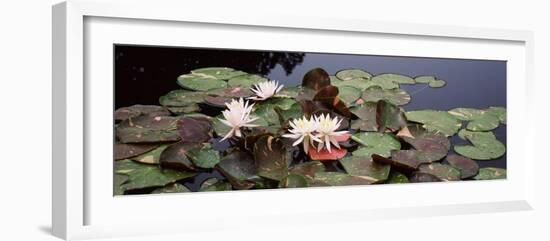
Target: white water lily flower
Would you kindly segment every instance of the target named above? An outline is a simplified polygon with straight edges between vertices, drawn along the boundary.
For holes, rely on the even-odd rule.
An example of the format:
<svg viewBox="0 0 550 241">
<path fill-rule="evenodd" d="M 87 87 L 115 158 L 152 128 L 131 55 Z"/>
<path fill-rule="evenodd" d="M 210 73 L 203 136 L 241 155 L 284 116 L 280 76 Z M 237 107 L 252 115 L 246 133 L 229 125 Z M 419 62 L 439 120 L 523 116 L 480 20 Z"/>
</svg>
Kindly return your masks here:
<svg viewBox="0 0 550 241">
<path fill-rule="evenodd" d="M 330 154 L 331 150 L 331 143 L 339 149 L 340 149 L 338 142 L 335 137 L 343 135 L 348 133 L 348 131 L 335 131 L 341 126 L 342 119 L 339 120 L 338 117 L 332 118 L 327 114 L 326 116 L 322 114 L 319 116 L 315 116 L 315 120 L 317 123 L 317 127 L 316 131 L 317 131 L 316 137 L 321 140 L 317 150 L 320 151 L 325 145 Z"/>
<path fill-rule="evenodd" d="M 227 110 L 221 111 L 225 119 L 219 119 L 222 123 L 232 128 L 224 137 L 220 142 L 224 140 L 233 136 L 241 137 L 242 136 L 240 128 L 243 127 L 254 127 L 258 126 L 250 123 L 258 119 L 259 118 L 250 118 L 250 113 L 254 104 L 249 106 L 247 101 L 245 102 L 242 97 L 237 101 L 232 99 L 231 103 L 226 103 Z"/>
<path fill-rule="evenodd" d="M 297 140 L 292 144 L 295 146 L 303 142 L 303 147 L 306 154 L 307 154 L 310 146 L 314 147 L 314 141 L 321 142 L 321 140 L 316 137 L 313 133 L 317 128 L 317 122 L 313 118 L 307 119 L 305 116 L 300 119 L 295 119 L 289 123 L 292 129 L 288 130 L 292 133 L 288 134 L 283 134 L 283 137 L 295 139 Z"/>
<path fill-rule="evenodd" d="M 278 85 L 280 84 L 276 81 L 266 81 L 255 85 L 250 89 L 257 95 L 255 97 L 251 97 L 248 99 L 257 100 L 265 100 L 273 96 L 280 91 L 283 87 L 283 85 Z"/>
</svg>

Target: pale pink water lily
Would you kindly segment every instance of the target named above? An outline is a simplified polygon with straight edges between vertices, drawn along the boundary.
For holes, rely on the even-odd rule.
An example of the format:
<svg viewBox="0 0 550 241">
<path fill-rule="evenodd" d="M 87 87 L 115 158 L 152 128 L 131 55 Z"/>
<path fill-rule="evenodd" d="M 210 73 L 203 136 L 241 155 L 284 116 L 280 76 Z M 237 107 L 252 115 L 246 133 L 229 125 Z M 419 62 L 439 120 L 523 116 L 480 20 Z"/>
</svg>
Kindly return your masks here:
<svg viewBox="0 0 550 241">
<path fill-rule="evenodd" d="M 289 134 L 283 134 L 283 137 L 294 139 L 296 139 L 292 146 L 300 145 L 298 144 L 303 143 L 304 152 L 307 154 L 310 147 L 314 147 L 314 141 L 321 142 L 321 140 L 316 137 L 313 133 L 317 128 L 317 122 L 313 118 L 307 119 L 305 116 L 300 119 L 295 119 L 289 123 L 292 128 L 293 129 L 289 129 Z"/>
<path fill-rule="evenodd" d="M 225 119 L 219 119 L 222 123 L 232 128 L 220 141 L 220 142 L 224 140 L 233 136 L 241 137 L 242 135 L 240 128 L 243 127 L 256 127 L 257 125 L 251 123 L 259 118 L 251 118 L 250 115 L 252 108 L 254 104 L 249 105 L 248 101 L 244 101 L 242 97 L 238 100 L 232 100 L 231 103 L 226 103 L 227 109 L 221 112 Z"/>
<path fill-rule="evenodd" d="M 331 118 L 328 114 L 326 115 L 321 114 L 320 116 L 315 116 L 315 122 L 317 122 L 316 137 L 321 140 L 317 148 L 319 152 L 324 146 L 331 153 L 331 143 L 340 150 L 340 147 L 336 137 L 343 135 L 348 133 L 348 131 L 335 131 L 341 126 L 342 119 L 339 120 L 338 117 Z"/>
<path fill-rule="evenodd" d="M 250 97 L 249 99 L 262 101 L 260 100 L 265 100 L 273 96 L 280 91 L 283 87 L 283 85 L 281 85 L 276 81 L 266 81 L 255 85 L 250 89 L 257 95 L 253 97 Z"/>
</svg>

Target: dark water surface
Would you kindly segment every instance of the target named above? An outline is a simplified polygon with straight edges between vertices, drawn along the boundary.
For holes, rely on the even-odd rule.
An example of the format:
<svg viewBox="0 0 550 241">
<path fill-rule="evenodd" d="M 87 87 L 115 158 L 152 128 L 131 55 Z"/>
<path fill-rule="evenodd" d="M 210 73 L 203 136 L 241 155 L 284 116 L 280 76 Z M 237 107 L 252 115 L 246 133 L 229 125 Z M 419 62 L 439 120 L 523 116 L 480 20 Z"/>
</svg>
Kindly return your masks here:
<svg viewBox="0 0 550 241">
<path fill-rule="evenodd" d="M 158 98 L 172 90 L 181 88 L 176 82 L 177 77 L 198 68 L 218 66 L 235 68 L 250 73 L 260 74 L 289 86 L 300 85 L 304 74 L 313 68 L 321 67 L 333 76 L 338 70 L 353 68 L 361 68 L 375 75 L 383 73 L 398 73 L 413 77 L 420 75 L 434 75 L 448 83 L 442 88 L 430 88 L 425 84 L 401 85 L 411 96 L 411 102 L 403 107 L 408 111 L 422 109 L 448 110 L 457 107 L 486 108 L 490 106 L 499 106 L 506 107 L 506 61 L 429 58 L 314 53 L 255 51 L 212 49 L 157 47 L 116 45 L 114 49 L 115 61 L 115 108 L 139 104 L 149 104 L 158 105 Z M 487 161 L 477 161 L 481 167 L 495 167 L 506 168 L 506 155 L 500 159 Z M 506 145 L 506 126 L 501 126 L 492 132 Z M 467 144 L 467 141 L 462 140 L 455 135 L 451 140 L 453 144 Z M 200 185 L 200 180 L 193 180 L 198 183 L 185 183 L 192 186 Z"/>
</svg>

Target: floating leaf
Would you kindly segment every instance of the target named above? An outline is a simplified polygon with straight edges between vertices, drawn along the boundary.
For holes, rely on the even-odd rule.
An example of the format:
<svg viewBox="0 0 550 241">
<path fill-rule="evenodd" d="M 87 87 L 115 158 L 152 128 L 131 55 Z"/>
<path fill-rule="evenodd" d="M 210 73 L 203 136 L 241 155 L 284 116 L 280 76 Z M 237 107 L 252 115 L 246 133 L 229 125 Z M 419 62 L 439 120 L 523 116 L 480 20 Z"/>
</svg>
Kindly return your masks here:
<svg viewBox="0 0 550 241">
<path fill-rule="evenodd" d="M 378 131 L 383 132 L 388 129 L 393 132 L 401 129 L 407 126 L 407 120 L 403 111 L 398 107 L 384 100 L 377 101 L 376 110 L 376 122 L 378 126 Z"/>
<path fill-rule="evenodd" d="M 390 165 L 384 164 L 375 163 L 370 156 L 352 156 L 343 158 L 339 161 L 342 165 L 348 174 L 356 176 L 366 176 L 371 178 L 377 180 L 376 182 L 384 181 L 388 178 L 390 171 Z"/>
<path fill-rule="evenodd" d="M 342 87 L 338 87 L 339 91 L 338 98 L 344 102 L 347 106 L 350 106 L 354 104 L 356 100 L 358 100 L 361 96 L 361 90 L 358 89 L 354 87 L 348 86 L 340 86 Z"/>
<path fill-rule="evenodd" d="M 337 72 L 336 75 L 337 78 L 343 81 L 347 81 L 355 79 L 362 78 L 367 80 L 371 78 L 372 76 L 371 74 L 363 70 L 359 69 L 345 69 L 347 70 L 342 70 Z"/>
<path fill-rule="evenodd" d="M 228 84 L 230 87 L 234 87 L 241 86 L 239 87 L 249 88 L 253 86 L 262 82 L 268 81 L 268 79 L 258 75 L 250 74 L 245 74 L 247 75 L 242 75 L 231 78 L 228 80 Z"/>
<path fill-rule="evenodd" d="M 151 164 L 159 164 L 160 157 L 162 152 L 169 146 L 167 145 L 162 145 L 158 147 L 149 152 L 148 152 L 132 158 L 132 160 L 142 163 Z"/>
<path fill-rule="evenodd" d="M 388 164 L 397 169 L 403 171 L 407 172 L 409 171 L 416 170 L 421 163 L 417 157 L 417 152 L 413 150 L 395 150 L 391 152 L 391 159 L 380 156 L 376 154 L 372 155 L 373 161 L 384 164 Z"/>
<path fill-rule="evenodd" d="M 292 114 L 295 115 L 297 110 L 298 106 L 293 106 L 298 103 L 295 100 L 287 98 L 272 98 L 264 102 L 259 105 L 254 112 L 254 114 L 262 118 L 268 123 L 268 125 L 280 126 L 279 116 L 276 111 L 276 107 L 280 108 L 280 109 L 285 111 L 294 108 Z"/>
<path fill-rule="evenodd" d="M 279 187 L 282 188 L 290 188 L 305 187 L 309 187 L 307 179 L 303 175 L 292 173 L 291 173 L 280 181 L 279 183 Z"/>
<path fill-rule="evenodd" d="M 309 178 L 313 178 L 317 172 L 323 172 L 325 171 L 325 167 L 321 162 L 317 161 L 309 161 L 311 162 L 307 162 L 296 165 L 291 168 L 290 168 L 289 172 L 291 173 L 300 174 L 304 176 Z"/>
<path fill-rule="evenodd" d="M 246 152 L 238 151 L 234 151 L 229 154 L 223 157 L 218 165 L 218 167 L 224 175 L 237 180 L 244 181 L 253 178 L 256 174 L 256 168 L 254 159 Z"/>
<path fill-rule="evenodd" d="M 244 98 L 249 97 L 253 95 L 253 92 L 248 88 L 237 86 L 238 87 L 233 87 L 216 89 L 210 90 L 206 92 L 201 93 L 205 93 L 210 96 L 219 96 L 229 98 Z"/>
<path fill-rule="evenodd" d="M 380 100 L 386 100 L 391 103 L 395 105 L 404 105 L 410 102 L 411 98 L 409 94 L 405 90 L 399 89 L 383 89 L 377 86 L 374 86 L 367 89 L 363 92 L 362 99 L 368 102 L 377 102 Z"/>
<path fill-rule="evenodd" d="M 163 116 L 158 116 L 154 117 L 150 116 L 140 116 L 135 118 L 131 118 L 121 122 L 116 129 L 116 135 L 121 143 L 135 143 L 177 141 L 180 139 L 177 129 L 177 122 L 180 118 L 179 117 Z"/>
<path fill-rule="evenodd" d="M 385 82 L 389 83 L 404 84 L 415 84 L 415 80 L 412 78 L 408 76 L 398 74 L 386 73 L 387 74 L 382 74 L 372 77 L 371 81 L 376 82 L 384 83 Z"/>
<path fill-rule="evenodd" d="M 187 152 L 192 149 L 200 145 L 196 143 L 187 143 L 179 142 L 174 144 L 173 144 L 166 148 L 162 153 L 159 160 L 160 164 L 163 168 L 168 168 L 178 170 L 188 171 L 192 171 L 196 170 L 195 166 L 187 156 Z"/>
<path fill-rule="evenodd" d="M 442 87 L 446 85 L 446 82 L 443 80 L 436 80 L 434 81 L 430 81 L 428 85 L 433 88 L 438 88 Z"/>
<path fill-rule="evenodd" d="M 160 145 L 156 143 L 147 144 L 131 144 L 115 143 L 114 148 L 114 159 L 117 160 L 126 159 L 137 156 L 144 153 L 148 152 L 158 147 Z"/>
<path fill-rule="evenodd" d="M 192 74 L 207 76 L 217 79 L 222 80 L 227 80 L 233 78 L 237 76 L 246 75 L 247 73 L 242 71 L 238 71 L 231 68 L 223 67 L 206 67 L 208 68 L 204 68 L 196 69 L 191 71 Z"/>
<path fill-rule="evenodd" d="M 461 171 L 449 165 L 442 164 L 438 163 L 432 163 L 430 164 L 426 164 L 419 166 L 419 171 L 422 172 L 434 175 L 435 176 L 444 181 L 456 181 L 461 179 Z"/>
<path fill-rule="evenodd" d="M 418 134 L 413 137 L 403 137 L 403 140 L 410 144 L 417 152 L 416 158 L 423 163 L 429 163 L 440 160 L 447 155 L 450 148 L 450 142 L 447 137 L 442 134 L 425 132 L 424 133 Z"/>
<path fill-rule="evenodd" d="M 506 169 L 491 167 L 487 167 L 485 168 L 481 168 L 480 167 L 479 172 L 476 176 L 472 177 L 476 180 L 489 180 L 502 179 L 506 179 L 507 177 L 507 173 Z"/>
<path fill-rule="evenodd" d="M 386 181 L 385 183 L 390 184 L 396 184 L 405 183 L 409 183 L 409 180 L 406 175 L 396 171 L 391 171 L 389 177 Z"/>
<path fill-rule="evenodd" d="M 418 110 L 416 111 L 410 111 L 405 113 L 407 120 L 414 122 L 421 123 L 426 130 L 431 131 L 439 132 L 447 136 L 451 136 L 455 134 L 459 130 L 461 126 L 461 122 L 452 115 L 447 112 L 443 111 L 429 110 Z"/>
<path fill-rule="evenodd" d="M 330 85 L 330 79 L 328 73 L 324 70 L 320 68 L 316 68 L 309 71 L 303 76 L 302 86 L 305 87 L 318 91 L 317 90 Z"/>
<path fill-rule="evenodd" d="M 191 104 L 191 105 L 180 107 L 167 107 L 168 110 L 172 113 L 176 115 L 180 115 L 185 114 L 196 112 L 200 110 L 200 108 L 198 104 Z"/>
<path fill-rule="evenodd" d="M 360 133 L 356 133 L 352 135 L 351 139 L 357 142 L 363 146 L 358 148 L 357 150 L 353 152 L 353 156 L 364 156 L 371 157 L 372 154 L 377 154 L 382 156 L 387 157 L 391 156 L 391 150 L 400 150 L 401 146 L 400 142 L 393 136 L 390 134 L 370 132 L 362 132 Z"/>
<path fill-rule="evenodd" d="M 203 144 L 195 147 L 189 150 L 186 154 L 189 159 L 197 166 L 203 168 L 212 168 L 221 161 L 220 160 L 220 159 L 218 151 L 212 149 L 210 144 L 206 143 L 203 143 Z"/>
<path fill-rule="evenodd" d="M 281 111 L 281 117 L 285 120 L 289 120 L 294 119 L 301 118 L 304 114 L 301 107 L 300 103 L 293 103 L 295 104 L 291 105 L 289 109 Z"/>
<path fill-rule="evenodd" d="M 478 174 L 479 169 L 479 165 L 474 161 L 466 157 L 461 156 L 457 155 L 448 155 L 446 158 L 447 162 L 452 166 L 460 170 L 461 174 L 461 179 L 465 179 L 470 178 Z"/>
<path fill-rule="evenodd" d="M 466 121 L 470 121 L 467 126 L 467 129 L 473 131 L 487 131 L 492 130 L 498 127 L 500 120 L 498 116 L 493 114 L 493 113 L 486 110 L 481 110 L 469 108 L 456 108 L 449 111 L 448 112 L 456 118 L 460 120 Z"/>
<path fill-rule="evenodd" d="M 489 160 L 498 158 L 505 154 L 506 149 L 504 145 L 498 140 L 496 138 L 492 132 L 474 132 L 463 130 L 460 131 L 459 136 L 466 139 L 472 143 L 472 145 L 455 145 L 454 149 L 458 154 L 477 160 Z"/>
<path fill-rule="evenodd" d="M 281 141 L 269 135 L 264 135 L 257 140 L 254 145 L 254 158 L 257 170 L 257 175 L 263 177 L 270 179 L 279 181 L 287 175 L 288 171 L 288 166 L 290 161 L 287 157 L 286 149 Z"/>
<path fill-rule="evenodd" d="M 414 79 L 416 83 L 422 83 L 429 84 L 431 82 L 436 81 L 436 80 L 435 76 L 416 76 L 418 77 L 414 77 L 416 78 Z"/>
<path fill-rule="evenodd" d="M 161 106 L 151 105 L 132 105 L 134 106 L 127 107 L 123 107 L 116 110 L 114 114 L 114 119 L 117 120 L 125 120 L 129 118 L 133 118 L 137 117 L 141 115 L 158 116 L 169 116 L 170 112 L 165 108 Z"/>
<path fill-rule="evenodd" d="M 123 184 L 126 183 L 128 180 L 128 175 L 123 174 L 119 174 L 115 173 L 113 177 L 113 189 L 114 195 L 123 195 L 125 190 L 124 191 Z"/>
<path fill-rule="evenodd" d="M 168 184 L 187 178 L 195 176 L 197 173 L 186 172 L 167 169 L 162 169 L 157 165 L 141 164 L 127 159 L 115 162 L 115 174 L 121 174 L 128 175 L 128 181 L 120 187 L 124 190 L 131 190 L 152 187 L 162 187 Z"/>
<path fill-rule="evenodd" d="M 275 96 L 277 97 L 288 98 L 296 98 L 302 90 L 302 87 L 300 86 L 288 87 L 284 86 Z M 313 94 L 312 95 L 313 97 Z"/>
<path fill-rule="evenodd" d="M 200 143 L 209 141 L 212 137 L 212 126 L 210 120 L 200 117 L 184 117 L 178 121 L 177 126 L 182 142 L 187 142 Z"/>
<path fill-rule="evenodd" d="M 506 119 L 507 121 L 506 114 L 506 108 L 502 107 L 489 107 L 487 111 L 492 114 L 495 115 L 499 119 L 502 124 L 506 124 Z"/>
<path fill-rule="evenodd" d="M 199 191 L 201 192 L 208 191 L 227 191 L 232 190 L 232 187 L 230 183 L 223 181 L 221 181 L 215 178 L 209 178 L 202 183 Z"/>
<path fill-rule="evenodd" d="M 358 120 L 353 120 L 351 126 L 352 129 L 360 130 L 365 131 L 378 131 L 378 125 L 376 121 L 376 116 L 377 104 L 373 102 L 367 102 L 360 105 L 350 108 L 350 112 L 351 112 L 360 119 Z"/>
<path fill-rule="evenodd" d="M 409 179 L 410 182 L 412 183 L 431 182 L 441 182 L 441 179 L 440 179 L 434 175 L 428 173 L 420 172 L 414 172 Z"/>
<path fill-rule="evenodd" d="M 334 76 L 330 76 L 331 81 L 331 85 L 335 86 L 339 88 L 344 87 L 352 87 L 358 89 L 359 91 L 363 91 L 368 88 L 376 84 L 373 83 L 373 82 L 368 79 L 362 78 L 357 78 L 349 80 L 344 81 Z"/>
<path fill-rule="evenodd" d="M 186 90 L 174 90 L 161 97 L 160 96 L 159 101 L 161 105 L 169 107 L 180 107 L 191 106 L 204 101 L 204 98 L 208 95 L 204 92 L 197 92 Z"/>
<path fill-rule="evenodd" d="M 313 100 L 322 102 L 324 105 L 330 109 L 334 110 L 340 114 L 344 116 L 349 118 L 351 115 L 351 113 L 344 102 L 338 98 L 339 89 L 337 87 L 333 86 L 327 86 L 318 90 L 317 94 L 314 96 Z"/>
<path fill-rule="evenodd" d="M 173 183 L 161 188 L 155 189 L 152 193 L 152 194 L 169 193 L 176 193 L 191 192 L 188 188 L 181 184 L 177 183 Z"/>
<path fill-rule="evenodd" d="M 208 75 L 198 74 L 185 74 L 187 75 L 182 75 L 177 78 L 177 81 L 180 86 L 187 89 L 198 91 L 206 91 L 221 88 L 227 87 L 227 82 Z"/>
<path fill-rule="evenodd" d="M 308 152 L 309 157 L 313 160 L 318 161 L 329 161 L 341 159 L 343 157 L 347 154 L 347 150 L 344 148 L 335 148 L 331 148 L 331 152 L 330 152 L 325 148 L 324 148 L 318 151 L 316 148 L 311 148 Z"/>
<path fill-rule="evenodd" d="M 337 186 L 358 185 L 366 185 L 375 183 L 377 180 L 369 177 L 363 176 L 355 176 L 338 172 L 319 172 L 315 174 L 314 180 L 320 182 L 325 183 L 331 186 Z"/>
</svg>

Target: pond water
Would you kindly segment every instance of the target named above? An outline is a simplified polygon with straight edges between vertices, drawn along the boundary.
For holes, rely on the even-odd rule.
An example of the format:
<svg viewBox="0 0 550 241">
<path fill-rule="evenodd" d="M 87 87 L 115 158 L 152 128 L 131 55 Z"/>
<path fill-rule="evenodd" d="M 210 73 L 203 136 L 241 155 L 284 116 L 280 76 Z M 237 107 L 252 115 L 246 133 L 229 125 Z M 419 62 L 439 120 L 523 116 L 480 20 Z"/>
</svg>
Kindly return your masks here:
<svg viewBox="0 0 550 241">
<path fill-rule="evenodd" d="M 181 88 L 176 82 L 177 77 L 194 69 L 203 67 L 222 66 L 262 75 L 274 80 L 278 80 L 286 86 L 300 86 L 304 73 L 319 66 L 333 76 L 338 70 L 353 68 L 363 69 L 375 75 L 385 73 L 396 73 L 411 76 L 434 75 L 448 83 L 442 88 L 431 88 L 424 84 L 401 85 L 412 97 L 411 103 L 403 106 L 407 111 L 411 110 L 426 109 L 447 110 L 458 107 L 485 108 L 491 106 L 499 106 L 506 107 L 506 61 L 453 59 L 338 54 L 286 52 L 252 51 L 213 49 L 158 47 L 115 45 L 115 109 L 136 104 L 145 104 L 158 105 L 158 98 L 172 90 Z M 493 167 L 506 168 L 506 155 L 498 159 L 486 161 L 476 161 L 481 167 Z M 184 183 L 193 190 L 207 177 L 221 177 L 219 173 L 215 173 L 200 175 L 191 182 Z M 499 140 L 506 145 L 506 126 L 501 126 L 493 131 Z M 454 144 L 467 144 L 467 141 L 462 140 L 455 135 L 450 141 Z"/>
</svg>

